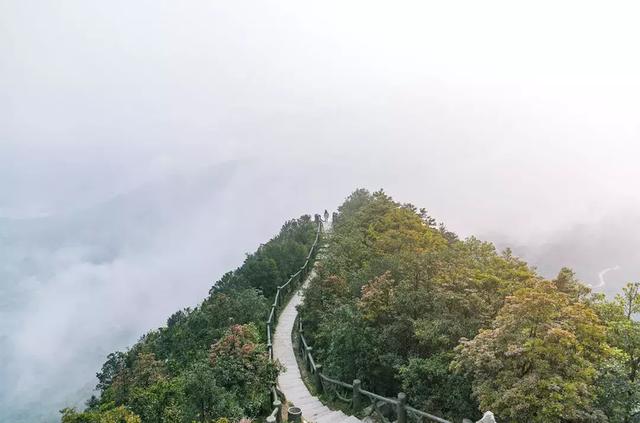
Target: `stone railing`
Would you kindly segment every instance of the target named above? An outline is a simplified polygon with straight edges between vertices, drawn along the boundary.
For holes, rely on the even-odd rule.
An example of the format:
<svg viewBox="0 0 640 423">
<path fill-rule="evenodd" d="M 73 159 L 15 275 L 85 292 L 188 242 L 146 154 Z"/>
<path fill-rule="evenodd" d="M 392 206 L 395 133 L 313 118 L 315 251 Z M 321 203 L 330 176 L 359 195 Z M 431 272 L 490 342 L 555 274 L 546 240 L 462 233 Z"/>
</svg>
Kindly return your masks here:
<svg viewBox="0 0 640 423">
<path fill-rule="evenodd" d="M 386 423 L 428 422 L 451 423 L 450 421 L 412 407 L 407 404 L 407 396 L 403 393 L 398 393 L 397 398 L 390 398 L 378 395 L 362 388 L 361 381 L 357 379 L 350 383 L 334 379 L 323 373 L 322 366 L 313 358 L 313 348 L 306 342 L 302 321 L 298 318 L 298 350 L 305 368 L 312 379 L 318 394 L 326 393 L 334 398 L 350 405 L 353 414 L 376 415 L 377 419 Z M 478 423 L 496 423 L 492 413 L 488 411 Z M 464 419 L 462 423 L 473 423 L 468 419 Z M 369 405 L 365 407 L 368 400 Z"/>
<path fill-rule="evenodd" d="M 280 308 L 287 303 L 288 298 L 298 289 L 310 272 L 313 267 L 313 262 L 319 245 L 322 228 L 322 221 L 319 215 L 315 215 L 315 221 L 317 225 L 316 237 L 310 249 L 303 266 L 286 281 L 282 286 L 278 286 L 266 323 L 266 329 L 267 347 L 270 360 L 273 360 L 273 355 L 272 334 L 278 319 Z M 281 417 L 284 395 L 277 388 L 275 380 L 270 388 L 273 408 L 271 413 L 267 418 L 267 422 L 279 422 Z"/>
</svg>

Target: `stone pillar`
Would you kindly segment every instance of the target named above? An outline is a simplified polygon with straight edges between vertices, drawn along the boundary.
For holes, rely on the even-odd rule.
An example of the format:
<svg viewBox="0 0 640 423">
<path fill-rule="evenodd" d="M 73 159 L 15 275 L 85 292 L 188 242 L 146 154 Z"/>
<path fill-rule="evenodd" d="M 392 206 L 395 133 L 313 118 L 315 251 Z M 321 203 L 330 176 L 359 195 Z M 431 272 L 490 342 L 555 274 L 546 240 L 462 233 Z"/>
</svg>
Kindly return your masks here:
<svg viewBox="0 0 640 423">
<path fill-rule="evenodd" d="M 406 423 L 407 421 L 407 417 L 406 404 L 407 400 L 406 398 L 406 394 L 402 393 L 399 393 L 397 398 L 398 402 L 397 407 L 397 423 Z"/>
<path fill-rule="evenodd" d="M 288 422 L 302 423 L 302 412 L 300 408 L 298 407 L 289 407 L 288 410 Z"/>
<path fill-rule="evenodd" d="M 497 423 L 495 419 L 494 415 L 491 411 L 487 411 L 484 415 L 481 420 L 480 420 L 475 423 Z"/>
<path fill-rule="evenodd" d="M 309 360 L 309 354 L 311 354 L 313 350 L 314 349 L 310 346 L 306 348 L 308 349 L 307 350 L 305 354 L 305 360 L 304 360 L 307 365 L 307 370 L 310 372 L 312 372 L 313 368 L 312 370 L 311 360 Z"/>
<path fill-rule="evenodd" d="M 360 411 L 361 407 L 361 395 L 360 391 L 361 387 L 361 382 L 358 378 L 353 381 L 352 403 L 353 411 L 354 413 L 358 413 Z"/>
<path fill-rule="evenodd" d="M 316 370 L 314 375 L 314 379 L 318 395 L 319 395 L 323 392 L 322 381 L 321 376 L 320 375 L 322 370 L 322 366 L 319 364 L 316 365 Z"/>
<path fill-rule="evenodd" d="M 276 421 L 277 423 L 281 423 L 282 418 L 281 403 L 277 398 L 274 402 L 273 400 L 273 407 L 278 409 L 277 410 L 276 416 Z"/>
</svg>

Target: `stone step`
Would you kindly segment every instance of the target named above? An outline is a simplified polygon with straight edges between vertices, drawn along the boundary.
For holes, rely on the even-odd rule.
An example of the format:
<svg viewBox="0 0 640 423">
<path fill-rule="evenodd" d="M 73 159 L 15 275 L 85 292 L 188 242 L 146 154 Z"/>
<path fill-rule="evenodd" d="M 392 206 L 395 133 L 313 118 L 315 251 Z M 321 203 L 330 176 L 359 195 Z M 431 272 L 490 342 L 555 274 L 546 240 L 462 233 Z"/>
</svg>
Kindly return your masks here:
<svg viewBox="0 0 640 423">
<path fill-rule="evenodd" d="M 287 370 L 278 376 L 278 385 L 290 403 L 301 409 L 305 420 L 312 423 L 360 423 L 361 421 L 353 416 L 349 416 L 341 411 L 331 410 L 311 394 L 302 380 L 293 348 L 291 336 L 297 314 L 296 306 L 302 302 L 301 291 L 298 291 L 284 307 L 281 313 L 272 338 L 273 352 L 274 356 Z M 315 274 L 313 270 L 302 286 L 306 287 Z"/>
</svg>

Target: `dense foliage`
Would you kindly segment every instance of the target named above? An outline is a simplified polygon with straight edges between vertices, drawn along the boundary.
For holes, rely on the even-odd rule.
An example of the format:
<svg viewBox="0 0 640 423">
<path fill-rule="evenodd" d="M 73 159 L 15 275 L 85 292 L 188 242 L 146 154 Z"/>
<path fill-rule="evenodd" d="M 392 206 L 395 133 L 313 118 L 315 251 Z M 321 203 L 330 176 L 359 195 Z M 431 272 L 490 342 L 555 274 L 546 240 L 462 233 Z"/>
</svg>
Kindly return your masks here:
<svg viewBox="0 0 640 423">
<path fill-rule="evenodd" d="M 640 284 L 629 284 L 613 302 L 590 292 L 568 268 L 561 269 L 555 280 L 546 280 L 508 250 L 498 254 L 492 244 L 473 238 L 462 240 L 413 205 L 397 203 L 384 193 L 356 190 L 339 209 L 326 258 L 322 263 L 318 278 L 309 286 L 301 310 L 307 333 L 327 374 L 345 381 L 360 378 L 366 388 L 390 396 L 403 390 L 413 406 L 456 420 L 481 417 L 480 411 L 493 410 L 499 422 L 603 422 L 628 423 L 640 421 L 640 325 L 632 317 L 640 311 Z"/>
<path fill-rule="evenodd" d="M 254 417 L 264 414 L 269 404 L 269 384 L 276 379 L 280 367 L 268 359 L 264 336 L 264 322 L 277 287 L 301 267 L 315 238 L 316 226 L 307 215 L 299 219 L 287 222 L 278 235 L 248 256 L 241 267 L 224 275 L 210 290 L 210 295 L 196 308 L 178 311 L 169 318 L 166 326 L 148 333 L 126 352 L 115 352 L 109 355 L 98 375 L 97 395 L 88 400 L 86 411 L 80 412 L 69 408 L 62 410 L 62 423 L 177 423 L 238 421 L 244 417 Z"/>
</svg>

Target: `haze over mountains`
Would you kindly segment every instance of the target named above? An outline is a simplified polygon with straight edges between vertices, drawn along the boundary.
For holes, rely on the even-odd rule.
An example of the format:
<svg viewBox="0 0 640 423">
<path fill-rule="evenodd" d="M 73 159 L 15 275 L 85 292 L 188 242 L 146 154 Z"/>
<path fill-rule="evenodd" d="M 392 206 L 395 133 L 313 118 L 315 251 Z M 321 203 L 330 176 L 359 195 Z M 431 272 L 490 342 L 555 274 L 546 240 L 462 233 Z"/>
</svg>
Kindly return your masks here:
<svg viewBox="0 0 640 423">
<path fill-rule="evenodd" d="M 47 217 L 20 219 L 0 219 L 0 370 L 0 421 L 34 421 L 35 416 L 46 416 L 46 420 L 55 420 L 62 405 L 86 396 L 95 384 L 94 374 L 107 353 L 117 348 L 125 348 L 148 330 L 163 324 L 168 316 L 178 309 L 197 304 L 219 276 L 241 264 L 244 255 L 277 231 L 285 219 L 305 212 L 310 204 L 318 208 L 326 201 L 321 193 L 302 190 L 298 178 L 321 187 L 311 169 L 304 176 L 295 171 L 286 173 L 248 162 L 234 162 L 200 169 L 187 174 L 174 174 L 82 210 Z M 84 392 L 77 392 L 77 386 L 84 386 Z"/>
<path fill-rule="evenodd" d="M 387 190 L 397 201 L 413 201 L 458 234 L 494 241 L 501 248 L 510 247 L 550 278 L 563 266 L 572 266 L 583 280 L 611 294 L 625 282 L 640 279 L 640 198 L 637 193 L 640 122 L 640 56 L 634 54 L 640 34 L 636 6 L 541 1 L 524 5 L 507 1 L 458 3 L 412 0 L 398 2 L 200 1 L 105 2 L 4 0 L 0 6 L 0 421 L 22 422 L 56 421 L 58 408 L 85 397 L 95 383 L 94 374 L 108 352 L 129 346 L 140 334 L 163 323 L 174 310 L 199 303 L 220 274 L 241 264 L 244 255 L 276 233 L 285 219 L 334 207 L 357 187 Z"/>
<path fill-rule="evenodd" d="M 171 313 L 181 308 L 197 304 L 220 274 L 241 264 L 244 254 L 272 235 L 287 218 L 333 205 L 358 181 L 377 177 L 344 168 L 333 169 L 321 164 L 283 167 L 249 161 L 240 161 L 211 166 L 185 173 L 173 173 L 133 190 L 81 210 L 37 218 L 0 220 L 2 259 L 0 263 L 0 322 L 0 380 L 6 381 L 0 387 L 1 421 L 53 421 L 60 406 L 85 398 L 95 384 L 94 373 L 108 352 L 127 347 L 146 331 L 162 324 Z M 598 284 L 598 273 L 607 267 L 621 266 L 606 275 L 607 284 L 599 289 L 611 293 L 640 273 L 637 249 L 633 248 L 640 236 L 640 222 L 632 213 L 590 224 L 583 224 L 556 232 L 551 237 L 525 243 L 517 239 L 509 241 L 509 234 L 489 235 L 483 239 L 496 241 L 499 248 L 510 247 L 546 275 L 554 276 L 561 266 L 572 266 L 587 283 Z"/>
<path fill-rule="evenodd" d="M 632 210 L 622 210 L 603 217 L 594 222 L 571 225 L 548 236 L 532 240 L 528 244 L 515 240 L 509 241 L 509 236 L 505 234 L 486 237 L 495 242 L 498 247 L 509 247 L 518 255 L 526 259 L 530 264 L 535 265 L 542 274 L 548 277 L 554 277 L 562 266 L 573 268 L 580 279 L 591 285 L 595 290 L 615 295 L 626 282 L 639 281 L 640 275 L 640 215 Z"/>
</svg>

